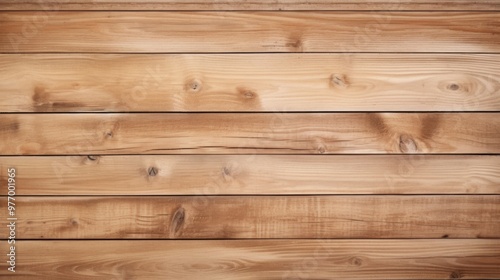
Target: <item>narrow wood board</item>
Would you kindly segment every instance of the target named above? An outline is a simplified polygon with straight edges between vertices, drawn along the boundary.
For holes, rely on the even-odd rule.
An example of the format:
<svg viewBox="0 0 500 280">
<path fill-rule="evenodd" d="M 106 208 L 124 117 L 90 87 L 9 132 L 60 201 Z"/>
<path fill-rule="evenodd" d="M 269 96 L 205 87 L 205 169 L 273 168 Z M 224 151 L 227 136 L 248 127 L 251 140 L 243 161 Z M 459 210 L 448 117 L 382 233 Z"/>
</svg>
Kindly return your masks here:
<svg viewBox="0 0 500 280">
<path fill-rule="evenodd" d="M 147 239 L 151 238 L 164 239 L 304 238 L 500 238 L 500 195 L 418 196 L 412 195 L 346 196 L 163 196 L 79 197 L 16 197 L 17 239 Z M 7 227 L 0 229 L 1 236 L 7 237 Z M 0 200 L 0 206 L 6 209 L 6 200 Z"/>
<path fill-rule="evenodd" d="M 301 155 L 165 155 L 159 156 L 139 155 L 135 156 L 66 156 L 44 157 L 0 157 L 0 168 L 4 175 L 8 168 L 15 167 L 17 175 L 17 195 L 241 195 L 274 194 L 278 195 L 293 194 L 500 194 L 500 156 L 460 156 L 410 155 L 406 156 L 378 155 L 317 156 Z M 3 176 L 0 185 L 7 186 L 7 176 Z M 0 188 L 0 195 L 7 195 L 7 188 Z"/>
<path fill-rule="evenodd" d="M 167 241 L 17 241 L 16 247 L 19 258 L 16 274 L 8 272 L 5 261 L 0 262 L 0 277 L 14 276 L 24 279 L 110 279 L 233 279 L 237 280 L 252 279 L 287 279 L 437 279 L 498 279 L 500 275 L 500 240 L 446 240 L 305 240 Z M 4 252 L 8 252 L 7 242 L 1 242 L 0 249 Z"/>
<path fill-rule="evenodd" d="M 225 113 L 175 114 L 164 113 L 138 114 L 0 114 L 0 154 L 7 155 L 91 155 L 120 154 L 322 154 L 357 154 L 361 153 L 380 154 L 451 153 L 469 154 L 478 153 L 491 154 L 500 153 L 500 118 L 494 113 L 460 113 L 452 114 L 430 113 L 384 113 L 378 114 L 358 113 L 251 113 L 229 114 Z"/>
<path fill-rule="evenodd" d="M 300 0 L 254 0 L 250 1 L 242 0 L 233 1 L 227 0 L 192 0 L 188 1 L 176 0 L 149 0 L 146 2 L 141 1 L 107 0 L 46 0 L 42 1 L 36 0 L 3 0 L 0 4 L 0 10 L 32 10 L 49 11 L 72 10 L 192 10 L 303 10 L 411 10 L 483 10 L 487 11 L 496 10 L 500 10 L 500 4 L 494 0 L 478 0 L 474 1 L 466 0 L 447 0 L 443 1 L 413 0 L 399 0 L 395 1 L 383 0 L 310 0 L 306 1 Z"/>
<path fill-rule="evenodd" d="M 163 112 L 235 111 L 267 112 L 272 111 L 500 111 L 500 55 L 450 54 L 283 54 L 147 55 L 52 54 L 36 55 L 11 55 L 0 55 L 0 76 L 4 77 L 0 82 L 0 112 L 111 112 L 150 111 Z"/>
<path fill-rule="evenodd" d="M 32 12 L 0 12 L 0 52 L 6 53 L 25 52 L 75 52 L 154 53 L 180 52 L 185 53 L 212 52 L 430 52 L 469 52 L 500 53 L 500 17 L 494 12 L 336 12 L 152 12 L 57 12 L 46 14 L 34 11 Z"/>
</svg>

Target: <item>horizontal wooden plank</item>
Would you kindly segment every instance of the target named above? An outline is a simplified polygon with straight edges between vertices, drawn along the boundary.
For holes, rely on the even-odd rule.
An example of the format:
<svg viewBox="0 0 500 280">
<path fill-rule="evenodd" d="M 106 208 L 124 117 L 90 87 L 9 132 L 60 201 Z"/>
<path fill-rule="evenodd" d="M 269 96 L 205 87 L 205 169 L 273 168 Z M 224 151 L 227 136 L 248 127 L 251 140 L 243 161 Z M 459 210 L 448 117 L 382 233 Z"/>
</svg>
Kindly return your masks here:
<svg viewBox="0 0 500 280">
<path fill-rule="evenodd" d="M 497 12 L 382 12 L 378 13 L 362 12 L 160 12 L 60 12 L 45 15 L 38 12 L 0 12 L 0 52 L 8 53 L 23 52 L 112 52 L 116 53 L 195 52 L 471 52 L 494 53 L 500 52 L 500 18 Z"/>
<path fill-rule="evenodd" d="M 442 54 L 284 54 L 148 55 L 103 55 L 41 54 L 35 55 L 0 55 L 0 76 L 4 77 L 0 82 L 0 112 L 85 112 L 102 111 L 117 112 L 140 111 L 173 112 L 206 111 L 447 111 L 500 111 L 500 55 Z"/>
<path fill-rule="evenodd" d="M 137 113 L 135 114 L 0 114 L 0 155 L 59 155 L 106 154 L 267 154 L 305 154 L 412 153 L 500 153 L 500 119 L 498 113 L 460 113 L 452 114 L 430 113 L 383 113 L 379 114 L 363 113 L 244 113 L 237 114 L 217 113 L 188 114 Z"/>
<path fill-rule="evenodd" d="M 310 0 L 306 1 L 300 0 L 254 0 L 250 1 L 244 0 L 231 1 L 225 0 L 192 0 L 188 1 L 176 0 L 148 0 L 147 2 L 130 0 L 126 1 L 122 0 L 46 0 L 42 1 L 36 0 L 3 0 L 0 4 L 0 10 L 34 10 L 49 11 L 72 10 L 398 10 L 485 10 L 500 10 L 500 3 L 495 0 L 478 0 L 474 1 L 466 0 L 447 0 L 443 1 L 415 0 L 408 1 L 388 0 Z"/>
<path fill-rule="evenodd" d="M 425 155 L 395 156 L 359 155 L 337 156 L 279 155 L 229 155 L 225 156 L 209 155 L 177 155 L 143 156 L 106 156 L 0 157 L 0 168 L 5 175 L 7 168 L 15 167 L 17 174 L 17 195 L 213 195 L 274 194 L 470 194 L 500 194 L 500 156 L 439 156 Z M 7 176 L 3 176 L 0 185 L 7 186 Z M 7 195 L 7 188 L 0 188 L 0 195 Z"/>
<path fill-rule="evenodd" d="M 266 279 L 420 279 L 498 279 L 500 275 L 500 240 L 447 240 L 274 240 L 148 241 L 16 241 L 16 251 L 18 258 L 15 274 L 8 271 L 6 261 L 0 262 L 0 277 L 13 276 L 24 279 L 131 279 Z M 7 242 L 1 242 L 0 247 L 3 252 L 8 252 Z"/>
<path fill-rule="evenodd" d="M 340 196 L 173 196 L 71 197 L 33 197 L 21 196 L 16 198 L 17 239 L 147 239 L 151 238 L 166 239 L 305 238 L 500 238 L 500 195 L 418 196 L 413 195 L 355 196 Z M 1 236 L 7 237 L 7 227 L 0 229 Z M 6 210 L 6 200 L 0 200 L 0 206 Z"/>
</svg>

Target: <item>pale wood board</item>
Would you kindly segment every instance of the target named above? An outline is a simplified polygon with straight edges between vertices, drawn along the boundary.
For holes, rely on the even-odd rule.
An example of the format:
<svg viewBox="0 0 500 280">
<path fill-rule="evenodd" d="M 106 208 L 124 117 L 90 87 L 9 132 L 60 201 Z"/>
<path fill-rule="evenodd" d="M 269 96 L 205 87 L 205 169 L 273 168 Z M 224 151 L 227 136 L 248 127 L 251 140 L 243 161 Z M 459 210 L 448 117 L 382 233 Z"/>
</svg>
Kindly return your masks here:
<svg viewBox="0 0 500 280">
<path fill-rule="evenodd" d="M 269 111 L 500 111 L 500 55 L 454 54 L 224 54 L 202 55 L 189 54 L 177 55 L 129 55 L 72 54 L 0 55 L 0 76 L 4 77 L 0 82 L 0 111 L 5 112 L 108 112 L 152 111 L 161 112 L 231 111 L 265 112 Z"/>
<path fill-rule="evenodd" d="M 4 155 L 70 155 L 141 154 L 358 154 L 404 154 L 426 153 L 473 154 L 478 153 L 491 154 L 500 153 L 500 120 L 495 113 L 461 113 L 451 114 L 429 113 L 382 113 L 378 114 L 360 113 L 246 113 L 236 114 L 220 113 L 212 114 L 150 113 L 136 113 L 132 114 L 0 114 L 0 152 Z"/>
<path fill-rule="evenodd" d="M 429 195 L 397 195 L 367 196 L 343 195 L 338 196 L 133 196 L 101 197 L 96 196 L 34 197 L 17 197 L 17 239 L 24 239 L 167 239 L 302 238 L 500 238 L 500 195 L 459 195 L 451 196 Z M 7 236 L 7 226 L 0 229 L 1 236 Z M 0 200 L 0 207 L 6 209 L 6 200 Z"/>
<path fill-rule="evenodd" d="M 15 167 L 17 173 L 18 195 L 216 195 L 273 194 L 280 195 L 307 194 L 500 194 L 500 156 L 410 155 L 406 156 L 380 155 L 342 155 L 336 156 L 280 155 L 136 155 L 134 156 L 100 156 L 0 157 L 0 168 L 4 174 L 8 168 Z M 7 176 L 2 176 L 1 185 L 7 186 Z M 7 195 L 7 188 L 0 188 L 0 195 Z"/>
<path fill-rule="evenodd" d="M 500 53 L 500 17 L 494 12 L 311 12 L 108 12 L 63 11 L 47 14 L 32 12 L 0 12 L 0 52 L 7 53 L 26 52 L 30 53 L 43 52 L 74 52 L 151 53 L 249 52 L 458 52 Z"/>
<path fill-rule="evenodd" d="M 21 257 L 15 279 L 100 279 L 104 280 L 113 279 L 233 279 L 237 280 L 264 279 L 411 279 L 497 279 L 500 272 L 500 240 L 449 240 L 282 240 L 154 241 L 20 241 L 16 244 Z M 13 276 L 6 270 L 6 262 L 1 262 L 0 277 Z M 1 242 L 0 247 L 3 252 L 7 252 L 6 242 Z"/>
</svg>

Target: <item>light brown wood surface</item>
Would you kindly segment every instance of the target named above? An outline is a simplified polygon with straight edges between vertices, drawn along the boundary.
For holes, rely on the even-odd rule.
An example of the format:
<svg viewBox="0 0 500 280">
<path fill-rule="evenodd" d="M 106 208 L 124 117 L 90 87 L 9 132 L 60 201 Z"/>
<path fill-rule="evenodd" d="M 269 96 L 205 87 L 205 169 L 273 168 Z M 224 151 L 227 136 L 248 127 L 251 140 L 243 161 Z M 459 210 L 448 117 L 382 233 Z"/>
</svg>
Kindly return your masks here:
<svg viewBox="0 0 500 280">
<path fill-rule="evenodd" d="M 5 112 L 89 112 L 112 111 L 117 112 L 140 111 L 175 112 L 206 111 L 450 111 L 500 111 L 500 55 L 450 54 L 279 54 L 151 55 L 47 54 L 42 55 L 0 55 L 0 76 L 4 77 L 0 82 L 0 111 Z"/>
<path fill-rule="evenodd" d="M 312 279 L 500 279 L 500 0 L 351 0 L 147 0 L 0 0 L 0 220 L 4 220 L 0 233 L 0 279 L 107 279 L 125 280 L 164 279 Z M 7 168 L 16 167 L 15 232 L 7 226 Z M 16 233 L 16 274 L 7 271 L 8 235 Z"/>
<path fill-rule="evenodd" d="M 481 153 L 500 153 L 500 120 L 495 113 L 465 113 L 449 114 L 427 113 L 384 113 L 378 114 L 356 113 L 299 113 L 183 114 L 155 114 L 4 114 L 0 116 L 0 152 L 4 155 L 63 155 L 146 154 L 348 154 L 368 153 L 373 154 L 458 153 L 462 154 Z"/>
<path fill-rule="evenodd" d="M 417 196 L 413 195 L 355 196 L 165 196 L 71 197 L 17 197 L 17 239 L 150 239 L 214 239 L 255 238 L 500 238 L 500 195 Z M 5 200 L 0 200 L 0 207 L 7 208 Z M 6 226 L 0 232 L 4 237 L 7 232 Z"/>
<path fill-rule="evenodd" d="M 19 175 L 17 181 L 19 188 L 16 195 L 215 195 L 272 194 L 279 195 L 302 194 L 500 194 L 500 156 L 411 155 L 407 156 L 375 155 L 310 156 L 306 155 L 166 155 L 159 156 L 147 155 L 130 156 L 89 156 L 23 157 L 0 157 L 0 168 L 4 173 L 7 168 L 15 167 Z M 7 185 L 7 177 L 3 176 L 0 184 Z M 0 195 L 7 195 L 7 188 L 1 188 Z"/>
<path fill-rule="evenodd" d="M 0 4 L 0 10 L 34 10 L 49 11 L 72 10 L 181 10 L 397 10 L 489 10 L 500 10 L 500 3 L 495 0 L 478 0 L 474 1 L 466 0 L 448 0 L 442 1 L 436 0 L 432 1 L 426 0 L 399 0 L 395 1 L 383 0 L 310 0 L 306 1 L 300 0 L 251 0 L 253 1 L 241 0 L 234 1 L 226 0 L 192 0 L 188 1 L 180 0 L 153 0 L 143 1 L 105 0 L 46 0 L 42 1 L 34 0 L 3 0 Z"/>
<path fill-rule="evenodd" d="M 186 53 L 209 52 L 409 52 L 467 52 L 498 53 L 500 49 L 500 18 L 496 12 L 380 12 L 375 14 L 370 12 L 178 12 L 60 12 L 42 16 L 36 12 L 0 12 L 0 52 L 6 53 L 27 52 L 81 52 L 146 53 L 179 52 Z"/>
<path fill-rule="evenodd" d="M 286 280 L 297 279 L 496 279 L 500 272 L 500 242 L 496 240 L 463 240 L 261 240 L 163 241 L 18 241 L 19 255 L 24 256 L 19 263 L 19 270 L 13 279 L 103 279 L 222 279 L 266 279 Z M 0 263 L 0 278 L 10 276 L 6 270 L 6 263 Z M 0 249 L 6 251 L 6 242 L 1 242 Z"/>
</svg>

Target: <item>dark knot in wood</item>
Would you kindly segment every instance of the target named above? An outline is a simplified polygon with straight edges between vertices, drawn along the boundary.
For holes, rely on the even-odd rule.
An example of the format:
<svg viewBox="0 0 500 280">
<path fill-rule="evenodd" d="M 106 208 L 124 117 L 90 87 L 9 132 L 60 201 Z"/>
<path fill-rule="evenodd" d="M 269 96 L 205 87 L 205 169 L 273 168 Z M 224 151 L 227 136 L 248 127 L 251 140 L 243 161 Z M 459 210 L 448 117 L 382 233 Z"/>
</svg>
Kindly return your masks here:
<svg viewBox="0 0 500 280">
<path fill-rule="evenodd" d="M 418 147 L 416 143 L 410 136 L 406 135 L 401 135 L 399 138 L 399 148 L 402 153 L 414 153 L 418 152 Z"/>
<path fill-rule="evenodd" d="M 148 170 L 148 175 L 154 177 L 152 176 L 156 176 L 157 175 L 159 170 L 157 169 L 159 168 L 153 167 L 149 167 Z"/>
<path fill-rule="evenodd" d="M 331 76 L 330 83 L 331 81 L 331 86 L 339 88 L 347 88 L 348 86 L 348 84 L 346 76 L 341 74 L 332 74 Z"/>
<path fill-rule="evenodd" d="M 460 87 L 459 85 L 455 83 L 450 83 L 452 84 L 449 84 L 447 88 L 450 90 L 455 91 L 457 91 Z"/>
<path fill-rule="evenodd" d="M 170 225 L 170 231 L 172 235 L 176 235 L 182 227 L 184 225 L 185 219 L 185 209 L 181 206 L 177 208 L 177 209 L 172 216 L 171 222 Z"/>
</svg>

